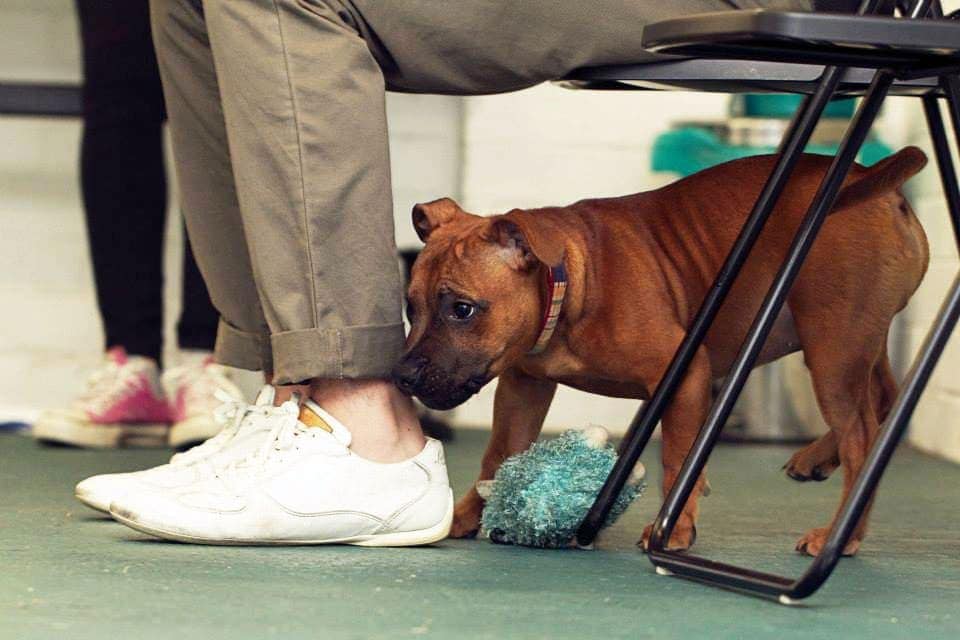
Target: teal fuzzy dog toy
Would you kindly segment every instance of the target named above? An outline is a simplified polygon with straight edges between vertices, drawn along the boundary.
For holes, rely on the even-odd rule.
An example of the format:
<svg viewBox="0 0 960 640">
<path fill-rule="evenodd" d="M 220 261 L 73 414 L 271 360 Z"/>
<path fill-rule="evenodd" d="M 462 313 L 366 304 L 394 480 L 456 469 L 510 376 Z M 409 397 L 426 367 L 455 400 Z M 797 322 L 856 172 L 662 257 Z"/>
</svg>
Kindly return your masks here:
<svg viewBox="0 0 960 640">
<path fill-rule="evenodd" d="M 552 440 L 535 443 L 526 451 L 508 458 L 501 466 L 492 481 L 478 483 L 477 490 L 486 501 L 481 520 L 482 531 L 497 543 L 552 548 L 558 548 L 572 545 L 577 528 L 591 506 L 617 458 L 614 448 L 608 443 L 609 435 L 603 427 L 592 426 L 582 430 L 571 430 Z M 644 467 L 638 463 L 617 500 L 604 526 L 609 527 L 643 491 Z"/>
</svg>

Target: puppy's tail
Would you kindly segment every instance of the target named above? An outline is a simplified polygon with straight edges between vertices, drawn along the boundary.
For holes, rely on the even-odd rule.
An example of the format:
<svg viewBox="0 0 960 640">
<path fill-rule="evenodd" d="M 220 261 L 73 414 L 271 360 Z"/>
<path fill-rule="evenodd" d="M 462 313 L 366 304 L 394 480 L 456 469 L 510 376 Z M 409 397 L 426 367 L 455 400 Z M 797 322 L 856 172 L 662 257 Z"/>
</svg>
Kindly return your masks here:
<svg viewBox="0 0 960 640">
<path fill-rule="evenodd" d="M 891 156 L 867 168 L 843 187 L 838 196 L 832 211 L 838 211 L 861 204 L 883 194 L 896 190 L 907 180 L 919 172 L 927 163 L 926 154 L 918 147 L 908 146 Z"/>
</svg>

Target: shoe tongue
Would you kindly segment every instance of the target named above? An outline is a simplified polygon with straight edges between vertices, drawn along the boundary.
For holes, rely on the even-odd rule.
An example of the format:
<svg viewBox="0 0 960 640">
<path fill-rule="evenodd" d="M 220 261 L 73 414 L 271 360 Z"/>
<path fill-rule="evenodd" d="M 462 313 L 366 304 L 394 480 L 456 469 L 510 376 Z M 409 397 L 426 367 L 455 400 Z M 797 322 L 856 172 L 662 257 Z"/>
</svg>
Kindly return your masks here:
<svg viewBox="0 0 960 640">
<path fill-rule="evenodd" d="M 271 385 L 264 385 L 259 392 L 255 401 L 255 405 L 260 406 L 272 406 L 274 403 L 276 393 L 275 388 Z"/>
<path fill-rule="evenodd" d="M 340 442 L 345 446 L 349 446 L 352 438 L 349 430 L 339 421 L 323 409 L 312 400 L 306 400 L 301 406 L 299 418 L 300 422 L 306 426 L 312 428 L 319 428 L 324 430 L 331 434 Z"/>
</svg>

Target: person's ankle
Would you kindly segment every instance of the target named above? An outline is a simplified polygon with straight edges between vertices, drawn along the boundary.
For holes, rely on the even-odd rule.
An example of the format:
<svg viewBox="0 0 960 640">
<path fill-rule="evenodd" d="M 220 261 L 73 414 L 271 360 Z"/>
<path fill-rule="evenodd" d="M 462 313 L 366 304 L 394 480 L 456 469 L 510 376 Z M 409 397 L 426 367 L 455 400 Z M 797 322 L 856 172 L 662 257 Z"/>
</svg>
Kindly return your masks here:
<svg viewBox="0 0 960 640">
<path fill-rule="evenodd" d="M 404 396 L 389 381 L 373 379 L 349 380 L 316 379 L 311 383 L 309 397 L 341 422 L 351 431 L 352 437 L 351 449 L 358 455 L 372 461 L 385 463 L 402 461 L 411 458 L 422 450 L 425 442 L 416 413 L 410 400 Z"/>
<path fill-rule="evenodd" d="M 278 406 L 291 399 L 294 393 L 298 393 L 302 399 L 309 397 L 310 392 L 310 388 L 309 384 L 290 384 L 288 385 L 274 385 L 275 390 L 274 405 Z"/>
</svg>

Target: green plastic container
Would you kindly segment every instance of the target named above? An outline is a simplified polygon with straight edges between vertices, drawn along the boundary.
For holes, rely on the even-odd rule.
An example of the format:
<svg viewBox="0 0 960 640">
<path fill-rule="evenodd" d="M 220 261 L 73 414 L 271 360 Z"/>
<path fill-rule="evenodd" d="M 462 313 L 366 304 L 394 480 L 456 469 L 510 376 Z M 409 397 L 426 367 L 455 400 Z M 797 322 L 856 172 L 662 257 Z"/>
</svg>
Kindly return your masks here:
<svg viewBox="0 0 960 640">
<path fill-rule="evenodd" d="M 732 97 L 730 115 L 740 117 L 757 117 L 791 119 L 802 101 L 802 96 L 777 94 L 739 94 Z M 823 117 L 830 118 L 851 118 L 855 109 L 855 98 L 830 101 L 824 111 Z"/>
<path fill-rule="evenodd" d="M 720 163 L 748 156 L 773 153 L 777 149 L 773 146 L 753 146 L 728 144 L 712 127 L 687 125 L 659 135 L 654 142 L 652 156 L 652 170 L 665 171 L 687 176 Z M 745 94 L 734 96 L 731 105 L 731 115 L 735 117 L 770 119 L 790 119 L 800 104 L 801 96 L 764 94 Z M 869 166 L 891 154 L 892 150 L 886 145 L 876 139 L 868 139 L 861 149 L 858 159 L 862 164 Z M 854 99 L 845 99 L 831 102 L 825 112 L 825 117 L 849 119 L 854 111 Z M 807 145 L 806 152 L 828 155 L 836 154 L 837 144 L 812 144 Z"/>
</svg>

